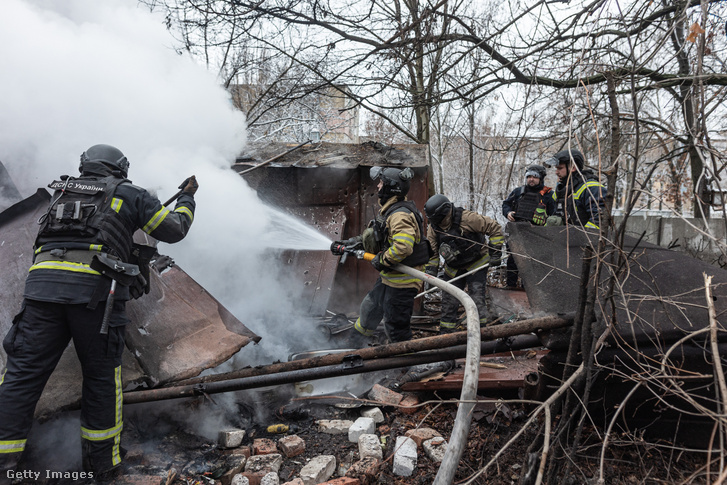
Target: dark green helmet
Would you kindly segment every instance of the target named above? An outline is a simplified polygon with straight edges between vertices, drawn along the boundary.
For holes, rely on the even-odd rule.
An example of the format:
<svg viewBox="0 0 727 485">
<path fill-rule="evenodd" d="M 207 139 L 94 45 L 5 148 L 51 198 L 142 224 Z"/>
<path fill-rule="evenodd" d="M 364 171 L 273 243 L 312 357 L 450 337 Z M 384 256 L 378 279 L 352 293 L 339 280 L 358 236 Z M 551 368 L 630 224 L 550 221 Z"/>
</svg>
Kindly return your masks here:
<svg viewBox="0 0 727 485">
<path fill-rule="evenodd" d="M 383 182 L 383 186 L 379 192 L 379 199 L 382 203 L 394 196 L 404 198 L 409 190 L 414 173 L 411 168 L 400 169 L 394 168 L 372 167 L 370 170 L 370 175 L 373 180 L 381 179 Z"/>
<path fill-rule="evenodd" d="M 80 159 L 79 171 L 83 173 L 85 164 L 101 163 L 114 171 L 119 171 L 124 178 L 128 175 L 128 169 L 130 164 L 128 160 L 120 150 L 110 145 L 98 144 L 91 147 L 81 154 Z"/>
<path fill-rule="evenodd" d="M 452 212 L 453 206 L 449 199 L 445 196 L 441 194 L 436 194 L 428 199 L 424 207 L 424 211 L 430 223 L 436 226 L 440 226 L 443 220 Z"/>
<path fill-rule="evenodd" d="M 567 149 L 559 152 L 544 162 L 547 165 L 551 167 L 556 167 L 563 162 L 569 168 L 571 164 L 571 161 L 575 163 L 579 170 L 583 170 L 585 159 L 583 155 L 579 150 L 573 149 Z"/>
</svg>

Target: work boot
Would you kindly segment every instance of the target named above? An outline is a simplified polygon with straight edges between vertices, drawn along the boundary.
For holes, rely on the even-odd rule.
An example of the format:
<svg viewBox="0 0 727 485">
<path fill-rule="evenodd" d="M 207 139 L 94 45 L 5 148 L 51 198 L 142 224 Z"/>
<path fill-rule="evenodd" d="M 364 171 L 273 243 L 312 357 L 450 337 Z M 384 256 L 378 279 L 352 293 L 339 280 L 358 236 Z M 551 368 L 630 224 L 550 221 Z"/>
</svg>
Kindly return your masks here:
<svg viewBox="0 0 727 485">
<path fill-rule="evenodd" d="M 457 327 L 442 326 L 440 322 L 439 331 L 439 335 L 442 335 L 454 333 L 458 331 Z"/>
<path fill-rule="evenodd" d="M 357 349 L 361 349 L 367 347 L 371 341 L 371 338 L 364 335 L 359 332 L 355 329 L 352 329 L 348 338 L 346 339 L 345 344 L 350 348 Z"/>
</svg>

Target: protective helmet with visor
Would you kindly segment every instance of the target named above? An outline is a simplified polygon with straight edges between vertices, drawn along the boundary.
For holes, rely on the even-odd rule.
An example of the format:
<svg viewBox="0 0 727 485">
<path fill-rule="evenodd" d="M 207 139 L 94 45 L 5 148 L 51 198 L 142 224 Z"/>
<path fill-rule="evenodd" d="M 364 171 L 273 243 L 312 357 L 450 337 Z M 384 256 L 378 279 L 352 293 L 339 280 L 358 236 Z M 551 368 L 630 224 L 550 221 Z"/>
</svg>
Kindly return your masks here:
<svg viewBox="0 0 727 485">
<path fill-rule="evenodd" d="M 387 167 L 372 167 L 370 170 L 370 175 L 373 180 L 380 180 L 384 183 L 378 193 L 380 202 L 383 203 L 390 198 L 395 196 L 404 198 L 410 189 L 411 180 L 415 174 L 411 168 L 400 169 Z"/>
</svg>

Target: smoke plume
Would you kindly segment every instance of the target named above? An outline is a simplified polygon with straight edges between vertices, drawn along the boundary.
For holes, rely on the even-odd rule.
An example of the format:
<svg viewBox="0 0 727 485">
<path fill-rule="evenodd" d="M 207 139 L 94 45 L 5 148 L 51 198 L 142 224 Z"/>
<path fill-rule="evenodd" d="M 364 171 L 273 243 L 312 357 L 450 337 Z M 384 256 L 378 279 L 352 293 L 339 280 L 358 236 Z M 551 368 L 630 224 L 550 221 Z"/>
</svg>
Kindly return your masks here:
<svg viewBox="0 0 727 485">
<path fill-rule="evenodd" d="M 138 6 L 134 0 L 68 0 L 61 2 L 37 0 L 3 0 L 0 4 L 0 56 L 4 61 L 0 80 L 0 158 L 24 198 L 64 174 L 77 175 L 80 153 L 93 144 L 106 143 L 120 148 L 130 161 L 129 179 L 156 194 L 163 201 L 172 196 L 183 179 L 195 173 L 200 184 L 194 224 L 187 238 L 176 245 L 160 244 L 158 252 L 172 256 L 177 264 L 233 312 L 246 326 L 263 337 L 261 345 L 243 349 L 241 359 L 249 364 L 285 358 L 290 351 L 320 345 L 311 335 L 310 327 L 294 316 L 297 290 L 279 268 L 269 235 L 272 221 L 285 217 L 262 204 L 255 193 L 230 167 L 246 143 L 244 114 L 234 109 L 228 94 L 210 73 L 173 48 L 173 40 L 164 27 L 163 19 Z M 297 349 L 285 342 L 300 342 Z M 326 244 L 316 240 L 315 246 L 321 248 Z"/>
</svg>

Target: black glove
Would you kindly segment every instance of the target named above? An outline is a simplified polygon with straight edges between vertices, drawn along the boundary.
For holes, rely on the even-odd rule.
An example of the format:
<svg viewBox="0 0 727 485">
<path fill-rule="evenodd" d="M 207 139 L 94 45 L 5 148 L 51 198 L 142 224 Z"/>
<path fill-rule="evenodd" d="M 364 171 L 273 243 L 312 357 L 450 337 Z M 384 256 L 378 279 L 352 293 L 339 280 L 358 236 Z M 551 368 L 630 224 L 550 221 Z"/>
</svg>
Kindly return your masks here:
<svg viewBox="0 0 727 485">
<path fill-rule="evenodd" d="M 502 250 L 500 249 L 490 249 L 489 253 L 490 257 L 490 261 L 489 263 L 490 267 L 495 267 L 500 266 L 500 265 L 502 261 Z"/>
<path fill-rule="evenodd" d="M 137 299 L 144 295 L 150 293 L 150 283 L 148 279 L 149 273 L 148 267 L 147 265 L 146 273 L 147 277 L 145 278 L 143 274 L 137 275 L 129 287 L 129 292 L 132 299 Z"/>
<path fill-rule="evenodd" d="M 389 267 L 387 265 L 383 263 L 383 252 L 378 252 L 374 258 L 371 262 L 375 269 L 380 272 Z"/>
<path fill-rule="evenodd" d="M 178 187 L 183 190 L 183 193 L 192 196 L 195 194 L 199 186 L 194 175 L 184 180 L 185 181 Z"/>
</svg>

